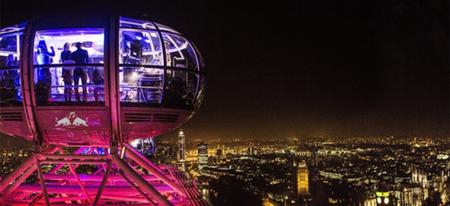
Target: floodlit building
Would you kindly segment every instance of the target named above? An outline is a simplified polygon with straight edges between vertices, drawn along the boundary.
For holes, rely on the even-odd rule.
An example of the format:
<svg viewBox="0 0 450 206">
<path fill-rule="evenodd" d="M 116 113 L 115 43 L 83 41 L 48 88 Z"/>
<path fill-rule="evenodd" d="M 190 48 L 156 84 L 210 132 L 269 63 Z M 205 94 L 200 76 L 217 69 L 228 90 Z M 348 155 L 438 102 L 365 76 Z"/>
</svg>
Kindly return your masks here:
<svg viewBox="0 0 450 206">
<path fill-rule="evenodd" d="M 299 163 L 297 167 L 297 195 L 300 197 L 308 196 L 309 194 L 309 173 L 308 168 L 305 161 L 303 161 Z"/>
<path fill-rule="evenodd" d="M 200 143 L 198 146 L 198 166 L 199 170 L 204 169 L 202 168 L 208 164 L 208 145 L 204 143 Z"/>
<path fill-rule="evenodd" d="M 186 160 L 185 155 L 185 144 L 186 144 L 184 132 L 181 130 L 180 129 L 178 136 L 178 144 L 177 161 L 180 163 L 184 162 Z"/>
</svg>

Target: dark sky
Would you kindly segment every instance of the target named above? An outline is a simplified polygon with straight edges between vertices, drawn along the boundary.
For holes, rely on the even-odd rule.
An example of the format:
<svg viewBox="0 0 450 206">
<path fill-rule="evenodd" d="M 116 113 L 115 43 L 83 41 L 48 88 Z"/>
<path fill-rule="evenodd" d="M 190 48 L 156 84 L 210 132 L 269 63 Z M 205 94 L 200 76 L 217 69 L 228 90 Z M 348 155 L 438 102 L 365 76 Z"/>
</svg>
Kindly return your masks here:
<svg viewBox="0 0 450 206">
<path fill-rule="evenodd" d="M 91 12 L 130 14 L 136 15 L 145 14 L 151 19 L 177 29 L 197 44 L 206 60 L 208 80 L 206 98 L 198 113 L 184 128 L 191 137 L 246 137 L 323 136 L 373 136 L 377 135 L 396 136 L 448 136 L 449 128 L 449 40 L 449 6 L 447 0 L 424 1 L 420 0 L 378 1 L 313 1 L 309 0 L 256 2 L 249 4 L 227 1 L 119 1 L 55 1 L 34 1 L 31 6 L 29 1 L 9 0 L 0 0 L 2 24 L 14 23 L 34 15 L 53 15 L 59 13 L 77 13 L 81 15 Z"/>
</svg>

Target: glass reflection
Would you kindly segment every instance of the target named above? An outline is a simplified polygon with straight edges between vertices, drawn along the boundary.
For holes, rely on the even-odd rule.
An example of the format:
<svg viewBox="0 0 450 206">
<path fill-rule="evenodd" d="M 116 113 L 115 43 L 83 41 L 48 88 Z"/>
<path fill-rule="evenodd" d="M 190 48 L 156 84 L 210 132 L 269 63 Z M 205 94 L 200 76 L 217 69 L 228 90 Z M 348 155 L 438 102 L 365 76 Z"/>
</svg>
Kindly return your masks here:
<svg viewBox="0 0 450 206">
<path fill-rule="evenodd" d="M 152 23 L 148 21 L 133 19 L 132 18 L 120 17 L 120 27 L 123 28 L 128 28 L 145 29 L 156 29 L 156 28 L 153 23 Z"/>
<path fill-rule="evenodd" d="M 137 30 L 121 29 L 120 36 L 120 63 L 124 64 L 143 65 L 163 65 L 162 51 L 161 40 L 159 36 L 157 31 L 141 31 Z"/>
<path fill-rule="evenodd" d="M 162 94 L 163 86 L 163 75 L 164 73 L 162 69 L 153 68 L 133 67 L 121 67 L 119 71 L 120 91 L 120 101 L 127 103 L 138 103 L 157 104 L 161 103 Z"/>
<path fill-rule="evenodd" d="M 120 100 L 123 105 L 133 106 L 159 104 L 175 108 L 193 108 L 199 83 L 199 64 L 195 48 L 189 41 L 174 30 L 163 25 L 155 24 L 151 22 L 121 17 L 120 20 L 119 41 L 120 54 L 119 58 L 120 68 L 119 74 L 120 88 Z M 163 45 L 165 49 L 165 54 L 163 54 Z M 158 27 L 161 32 L 157 32 Z"/>
<path fill-rule="evenodd" d="M 166 82 L 164 98 L 165 104 L 175 107 L 189 107 L 193 105 L 195 99 L 196 91 L 198 83 L 198 74 L 190 72 L 177 70 L 167 70 L 166 77 Z"/>
<path fill-rule="evenodd" d="M 77 43 L 81 43 L 81 48 L 87 52 L 89 57 L 88 58 L 87 63 L 96 64 L 103 64 L 104 60 L 104 33 L 103 29 L 93 28 L 76 28 L 72 29 L 59 29 L 39 31 L 36 32 L 34 47 L 35 54 L 34 63 L 36 65 L 59 64 L 64 63 L 61 55 L 60 55 L 67 45 L 69 46 L 69 50 L 73 52 L 78 50 Z"/>
<path fill-rule="evenodd" d="M 20 105 L 22 101 L 21 86 L 19 65 L 20 51 L 22 35 L 21 31 L 23 28 L 16 27 L 12 27 L 8 29 L 4 29 L 0 31 L 0 106 L 9 106 Z"/>
<path fill-rule="evenodd" d="M 196 56 L 195 51 L 192 46 L 188 41 L 188 40 L 183 37 L 174 34 L 168 33 L 162 33 L 164 41 L 166 52 L 167 58 L 167 66 L 175 67 L 180 68 L 187 68 L 195 70 L 198 70 L 198 64 Z"/>
</svg>

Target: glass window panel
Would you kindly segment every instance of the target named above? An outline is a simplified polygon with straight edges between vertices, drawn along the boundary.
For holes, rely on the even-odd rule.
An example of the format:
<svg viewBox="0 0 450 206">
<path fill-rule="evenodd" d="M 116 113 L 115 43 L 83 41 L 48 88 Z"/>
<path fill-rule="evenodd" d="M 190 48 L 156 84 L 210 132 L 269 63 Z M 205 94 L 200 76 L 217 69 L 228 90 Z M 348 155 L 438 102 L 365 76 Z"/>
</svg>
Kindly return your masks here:
<svg viewBox="0 0 450 206">
<path fill-rule="evenodd" d="M 8 33 L 10 34 L 6 34 L 0 35 L 0 55 L 4 57 L 8 56 L 9 54 L 13 54 L 15 58 L 18 58 L 20 53 L 20 42 L 22 35 L 22 33 Z"/>
<path fill-rule="evenodd" d="M 164 25 L 156 23 L 157 27 L 158 25 L 159 30 L 164 31 L 173 32 L 171 33 L 181 34 L 177 31 L 176 30 Z"/>
<path fill-rule="evenodd" d="M 196 54 L 198 60 L 200 65 L 199 68 L 199 69 L 204 70 L 206 66 L 205 65 L 205 61 L 203 56 L 199 51 L 198 47 L 193 43 L 191 43 L 191 44 L 195 50 Z"/>
<path fill-rule="evenodd" d="M 188 40 L 183 37 L 174 34 L 168 33 L 162 33 L 164 41 L 166 53 L 167 66 L 182 68 L 187 68 L 191 69 L 198 70 L 198 64 L 195 51 L 191 44 L 190 44 Z"/>
<path fill-rule="evenodd" d="M 129 18 L 124 17 L 120 17 L 120 27 L 123 28 L 128 28 L 145 29 L 156 29 L 156 27 L 149 21 L 140 20 Z"/>
<path fill-rule="evenodd" d="M 133 103 L 156 104 L 160 104 L 162 99 L 163 83 L 164 72 L 163 69 L 155 68 L 133 67 L 128 67 L 122 66 L 119 71 L 120 93 L 120 101 L 123 103 Z"/>
<path fill-rule="evenodd" d="M 18 67 L 17 68 L 5 69 L 0 69 L 0 106 L 7 106 L 20 105 L 22 101 L 21 86 L 20 88 L 21 83 L 20 78 L 20 71 Z"/>
<path fill-rule="evenodd" d="M 144 65 L 158 65 L 163 66 L 162 45 L 160 37 L 157 31 L 153 30 L 147 30 L 125 29 L 121 29 L 120 34 L 120 56 L 119 61 L 121 64 Z"/>
<path fill-rule="evenodd" d="M 104 30 L 100 28 L 68 28 L 64 29 L 45 30 L 36 32 L 34 47 L 34 61 L 35 65 L 34 76 L 36 101 L 38 105 L 61 105 L 82 104 L 103 105 L 104 101 L 104 70 L 102 65 L 104 60 Z"/>
<path fill-rule="evenodd" d="M 38 106 L 39 105 L 59 105 L 83 103 L 103 104 L 104 100 L 104 83 L 105 79 L 103 66 L 94 67 L 88 66 L 63 66 L 59 67 L 35 67 L 35 93 Z"/>
<path fill-rule="evenodd" d="M 21 24 L 17 25 L 9 26 L 4 28 L 0 28 L 0 35 L 3 35 L 9 33 L 18 33 L 23 31 L 25 27 L 26 23 L 27 22 L 22 22 Z"/>
<path fill-rule="evenodd" d="M 195 99 L 197 88 L 199 78 L 197 74 L 190 72 L 179 70 L 172 70 L 168 69 L 166 73 L 166 81 L 164 98 L 165 104 L 169 105 L 169 106 L 181 108 L 186 107 L 192 107 Z"/>
<path fill-rule="evenodd" d="M 96 28 L 71 28 L 69 29 L 58 29 L 38 31 L 36 32 L 34 46 L 34 64 L 37 65 L 60 64 L 64 64 L 66 60 L 73 60 L 76 62 L 68 62 L 70 63 L 83 64 L 87 63 L 94 64 L 102 64 L 104 61 L 104 30 Z M 81 61 L 75 57 L 68 56 L 65 59 L 62 55 L 63 51 L 68 49 L 72 53 L 78 50 L 77 45 L 79 43 L 82 49 L 87 52 L 88 58 Z"/>
<path fill-rule="evenodd" d="M 23 27 L 13 26 L 15 27 L 10 27 L 0 30 L 0 106 L 16 106 L 21 104 L 22 100 L 20 73 L 19 64 L 21 44 L 22 34 Z"/>
<path fill-rule="evenodd" d="M 205 94 L 205 90 L 204 87 L 205 89 L 206 80 L 206 76 L 202 75 L 201 77 L 200 75 L 200 79 L 199 84 L 200 84 L 198 88 L 197 94 L 197 98 L 195 102 L 195 107 L 198 108 L 199 108 L 200 105 L 203 100 Z"/>
</svg>

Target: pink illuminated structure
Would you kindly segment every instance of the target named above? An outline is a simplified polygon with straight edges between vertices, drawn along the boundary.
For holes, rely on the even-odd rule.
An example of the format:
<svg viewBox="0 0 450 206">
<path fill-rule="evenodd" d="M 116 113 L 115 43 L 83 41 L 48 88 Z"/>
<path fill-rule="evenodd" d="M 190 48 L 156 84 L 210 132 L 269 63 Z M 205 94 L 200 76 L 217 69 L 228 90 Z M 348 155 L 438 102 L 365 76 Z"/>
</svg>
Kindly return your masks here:
<svg viewBox="0 0 450 206">
<path fill-rule="evenodd" d="M 0 200 L 2 205 L 205 205 L 194 184 L 183 173 L 170 166 L 156 165 L 130 146 L 131 141 L 142 138 L 151 138 L 179 127 L 193 115 L 201 103 L 205 78 L 203 61 L 196 47 L 182 35 L 169 27 L 148 21 L 121 17 L 91 17 L 37 18 L 23 24 L 0 29 L 0 131 L 14 138 L 23 138 L 34 143 L 34 153 L 8 176 L 3 178 L 0 184 Z"/>
</svg>

